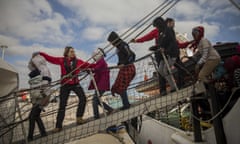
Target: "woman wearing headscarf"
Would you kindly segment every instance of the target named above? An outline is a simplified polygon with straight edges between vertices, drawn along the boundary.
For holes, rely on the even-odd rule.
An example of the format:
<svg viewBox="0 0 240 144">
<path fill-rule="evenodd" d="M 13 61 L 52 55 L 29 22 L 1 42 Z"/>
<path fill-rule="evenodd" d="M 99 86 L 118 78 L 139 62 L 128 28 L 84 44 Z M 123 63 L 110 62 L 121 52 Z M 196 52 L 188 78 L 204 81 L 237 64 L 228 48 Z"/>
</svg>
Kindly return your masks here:
<svg viewBox="0 0 240 144">
<path fill-rule="evenodd" d="M 99 114 L 98 105 L 100 105 L 100 100 L 99 102 L 100 97 L 105 93 L 103 92 L 110 90 L 110 72 L 108 68 L 108 64 L 106 62 L 104 58 L 105 55 L 102 49 L 100 48 L 98 48 L 96 52 L 95 50 L 92 57 L 93 58 L 95 62 L 93 67 L 92 68 L 94 75 L 94 80 L 91 81 L 91 82 L 88 89 L 91 90 L 95 89 L 95 94 L 92 101 L 94 117 L 95 119 L 99 118 Z M 113 112 L 113 110 L 109 105 L 102 101 L 103 107 L 109 113 Z M 96 86 L 96 87 L 94 86 L 94 82 L 95 80 Z M 97 94 L 97 90 L 99 91 L 99 95 Z"/>
</svg>

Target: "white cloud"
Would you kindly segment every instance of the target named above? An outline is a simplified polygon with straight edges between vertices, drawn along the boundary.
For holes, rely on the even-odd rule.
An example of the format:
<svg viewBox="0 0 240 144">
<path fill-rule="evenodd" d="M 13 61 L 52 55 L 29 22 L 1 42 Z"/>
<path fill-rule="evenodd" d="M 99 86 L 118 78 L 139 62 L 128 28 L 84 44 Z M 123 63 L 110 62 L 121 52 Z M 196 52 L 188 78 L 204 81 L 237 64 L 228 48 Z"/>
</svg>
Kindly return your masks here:
<svg viewBox="0 0 240 144">
<path fill-rule="evenodd" d="M 35 0 L 25 0 L 21 1 L 17 0 L 13 0 L 9 1 L 5 0 L 6 1 L 1 1 L 0 12 L 0 20 L 1 18 L 0 25 L 1 25 L 0 29 L 0 33 L 6 33 L 11 36 L 18 37 L 28 41 L 32 40 L 33 41 L 41 43 L 57 44 L 61 44 L 70 42 L 73 38 L 68 32 L 64 33 L 61 29 L 62 25 L 67 27 L 67 22 L 62 15 L 53 11 L 50 5 L 47 0 L 41 0 L 43 1 Z"/>
<path fill-rule="evenodd" d="M 103 0 L 99 1 L 93 0 L 57 0 L 53 2 L 60 2 L 62 6 L 71 11 L 73 15 L 65 17 L 66 13 L 56 8 L 51 6 L 52 2 L 47 0 L 1 0 L 0 9 L 0 44 L 8 45 L 9 47 L 5 54 L 12 58 L 15 62 L 14 64 L 20 72 L 22 81 L 26 81 L 28 71 L 26 67 L 27 61 L 33 52 L 38 51 L 42 51 L 54 56 L 62 56 L 64 46 L 69 44 L 77 45 L 76 50 L 77 56 L 83 60 L 87 60 L 91 52 L 81 43 L 87 43 L 87 46 L 95 48 L 98 47 L 104 47 L 107 43 L 106 39 L 111 30 L 114 30 L 121 34 L 160 4 L 164 0 L 155 0 L 151 1 L 141 0 Z M 215 20 L 218 19 L 225 19 L 226 15 L 230 15 L 239 16 L 239 11 L 226 0 L 200 0 L 196 1 L 188 0 L 182 0 L 163 17 L 173 17 L 176 21 L 176 31 L 188 34 L 189 39 L 192 39 L 191 32 L 192 28 L 199 25 L 203 25 L 205 27 L 206 37 L 211 40 L 220 35 L 220 26 L 225 26 L 225 21 L 221 22 Z M 138 58 L 149 53 L 148 48 L 154 44 L 154 41 L 141 44 L 129 44 L 133 51 L 135 51 Z M 55 79 L 59 79 L 59 68 L 50 65 Z M 235 23 L 233 21 L 233 26 L 227 29 L 239 31 L 239 21 Z M 128 41 L 144 28 L 142 28 L 126 39 Z M 152 27 L 142 34 L 149 32 Z M 150 19 L 147 24 L 151 23 Z M 111 61 L 111 65 L 115 62 Z M 57 12 L 54 8 L 55 8 L 59 11 Z"/>
<path fill-rule="evenodd" d="M 70 2 L 67 0 L 59 0 L 59 1 L 62 5 L 66 6 L 72 10 L 72 11 L 77 12 L 77 13 L 82 20 L 87 20 L 93 23 L 101 24 L 105 25 L 106 24 L 114 25 L 115 28 L 119 26 L 120 25 L 128 24 L 137 20 L 138 20 L 158 5 L 161 2 L 157 1 L 146 2 L 142 0 L 137 1 L 135 0 L 103 0 L 99 1 L 93 0 L 83 0 L 79 1 L 77 0 L 73 0 Z"/>
<path fill-rule="evenodd" d="M 205 32 L 205 37 L 209 39 L 210 40 L 218 35 L 220 30 L 219 25 L 215 23 L 214 24 L 210 24 L 205 22 L 204 23 L 197 21 L 178 21 L 176 22 L 176 26 L 175 30 L 178 32 L 183 33 L 187 33 L 189 39 L 192 39 L 192 33 L 191 35 L 192 29 L 193 27 L 200 26 L 204 26 Z"/>
<path fill-rule="evenodd" d="M 8 47 L 14 46 L 19 44 L 19 39 L 13 38 L 14 37 L 10 37 L 3 35 L 0 34 L 0 45 L 5 45 L 10 46 Z"/>
<path fill-rule="evenodd" d="M 86 28 L 82 31 L 81 38 L 88 40 L 93 41 L 99 40 L 103 38 L 105 33 L 105 29 L 98 27 L 88 27 Z"/>
<path fill-rule="evenodd" d="M 176 15 L 177 17 L 181 17 L 188 20 L 199 19 L 200 17 L 204 12 L 204 11 L 196 2 L 190 1 L 181 1 L 176 5 L 175 10 L 177 10 L 172 12 L 176 13 Z"/>
<path fill-rule="evenodd" d="M 236 25 L 238 26 L 233 26 L 229 28 L 229 29 L 233 31 L 238 30 L 240 30 L 240 25 Z"/>
</svg>

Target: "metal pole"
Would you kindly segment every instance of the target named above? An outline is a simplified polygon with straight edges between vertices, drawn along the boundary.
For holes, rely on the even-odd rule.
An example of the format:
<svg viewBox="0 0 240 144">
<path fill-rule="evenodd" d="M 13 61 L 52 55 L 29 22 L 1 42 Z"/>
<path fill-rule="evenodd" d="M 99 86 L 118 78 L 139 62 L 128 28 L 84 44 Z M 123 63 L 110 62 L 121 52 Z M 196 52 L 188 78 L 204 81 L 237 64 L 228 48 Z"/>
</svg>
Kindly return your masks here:
<svg viewBox="0 0 240 144">
<path fill-rule="evenodd" d="M 194 140 L 196 142 L 201 142 L 203 141 L 202 138 L 201 130 L 200 121 L 199 121 L 195 118 L 193 117 L 192 121 L 193 123 Z M 195 115 L 198 119 L 199 117 L 198 108 L 198 104 L 196 99 L 194 98 L 199 96 L 200 95 L 196 95 L 195 92 L 195 86 L 194 84 L 193 92 L 193 96 L 191 100 L 191 108 L 193 115 Z"/>
<path fill-rule="evenodd" d="M 102 107 L 104 114 L 105 118 L 107 116 L 106 111 L 104 108 L 102 101 L 100 97 L 100 94 L 95 80 L 93 74 L 91 70 L 90 71 L 90 75 L 92 79 L 94 86 L 96 90 L 97 96 L 101 106 L 102 106 Z"/>
<path fill-rule="evenodd" d="M 179 91 L 178 87 L 177 86 L 174 78 L 170 67 L 167 59 L 165 55 L 161 50 L 160 53 L 161 51 L 161 55 L 162 55 L 168 70 L 170 75 L 175 87 L 177 92 Z"/>
<path fill-rule="evenodd" d="M 2 45 L 0 46 L 2 49 L 2 57 L 3 61 L 4 59 L 5 48 L 9 48 L 8 47 L 7 45 Z"/>
<path fill-rule="evenodd" d="M 227 143 L 224 131 L 221 115 L 217 116 L 213 121 L 213 123 L 215 134 L 215 136 L 217 144 L 225 144 Z M 215 88 L 211 85 L 209 85 L 209 89 L 211 97 L 211 101 L 212 111 L 213 114 L 211 115 L 216 115 L 220 110 L 219 98 L 216 93 Z"/>
<path fill-rule="evenodd" d="M 19 116 L 20 121 L 23 121 L 22 114 L 21 116 L 21 111 L 19 105 L 18 96 L 17 98 L 16 92 L 14 95 L 15 101 L 17 112 Z M 22 131 L 25 141 L 25 143 L 28 144 L 27 136 L 24 125 L 24 122 L 21 123 Z M 19 84 L 19 76 L 17 77 L 18 79 L 18 86 Z"/>
</svg>

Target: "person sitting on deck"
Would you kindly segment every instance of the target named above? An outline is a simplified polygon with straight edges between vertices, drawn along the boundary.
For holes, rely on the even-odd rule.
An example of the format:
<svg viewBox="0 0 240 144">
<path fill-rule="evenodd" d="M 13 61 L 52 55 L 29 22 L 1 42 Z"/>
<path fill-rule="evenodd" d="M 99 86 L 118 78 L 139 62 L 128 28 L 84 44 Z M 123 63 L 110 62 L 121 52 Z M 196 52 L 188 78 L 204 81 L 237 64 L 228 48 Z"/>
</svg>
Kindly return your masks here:
<svg viewBox="0 0 240 144">
<path fill-rule="evenodd" d="M 32 108 L 29 117 L 29 126 L 28 139 L 29 141 L 33 140 L 33 135 L 35 127 L 35 122 L 37 123 L 41 136 L 46 136 L 47 134 L 44 125 L 40 116 L 43 106 L 46 106 L 48 102 L 50 93 L 50 89 L 45 88 L 43 87 L 51 83 L 51 75 L 48 67 L 47 66 L 46 61 L 43 57 L 38 54 L 33 54 L 31 59 L 29 62 L 28 67 L 31 72 L 29 74 L 30 79 L 29 82 L 31 88 L 41 86 L 45 89 L 42 90 L 38 89 L 34 89 L 30 91 L 30 95 L 32 104 Z"/>
<path fill-rule="evenodd" d="M 94 78 L 91 82 L 88 89 L 90 90 L 95 89 L 95 94 L 92 101 L 94 117 L 95 119 L 99 118 L 99 114 L 98 105 L 100 105 L 100 101 L 99 100 L 101 96 L 102 96 L 104 92 L 110 90 L 110 72 L 108 68 L 108 66 L 105 60 L 104 59 L 105 54 L 101 48 L 97 48 L 99 49 L 93 53 L 93 56 L 92 56 L 95 62 L 95 63 L 92 69 L 94 74 Z M 102 102 L 103 106 L 104 109 L 108 111 L 108 115 L 109 114 L 114 111 L 113 110 L 111 107 L 104 102 Z M 94 81 L 95 79 L 95 82 L 97 87 L 94 86 Z M 99 91 L 99 95 L 98 96 L 97 91 Z"/>
<path fill-rule="evenodd" d="M 116 92 L 118 94 L 121 96 L 123 105 L 124 106 L 120 109 L 122 110 L 127 109 L 131 106 L 130 105 L 127 94 L 127 88 L 135 76 L 135 67 L 133 63 L 135 60 L 135 56 L 134 52 L 130 50 L 129 45 L 120 38 L 116 32 L 111 32 L 107 39 L 112 45 L 116 47 L 117 51 L 118 59 L 118 66 L 120 69 L 117 77 L 111 89 L 112 94 L 114 97 Z"/>
</svg>

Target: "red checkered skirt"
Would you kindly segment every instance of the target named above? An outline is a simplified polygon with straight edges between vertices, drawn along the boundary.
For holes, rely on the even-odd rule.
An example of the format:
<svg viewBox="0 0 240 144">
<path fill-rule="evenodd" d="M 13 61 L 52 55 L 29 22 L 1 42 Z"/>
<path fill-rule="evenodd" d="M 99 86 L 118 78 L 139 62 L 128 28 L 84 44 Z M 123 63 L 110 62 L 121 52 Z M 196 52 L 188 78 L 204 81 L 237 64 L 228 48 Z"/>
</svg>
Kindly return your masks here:
<svg viewBox="0 0 240 144">
<path fill-rule="evenodd" d="M 130 64 L 130 65 L 125 66 L 121 68 L 120 69 L 117 77 L 111 89 L 111 92 L 114 93 L 121 94 L 126 90 L 130 83 L 133 79 L 136 73 L 135 67 L 134 64 Z"/>
</svg>

